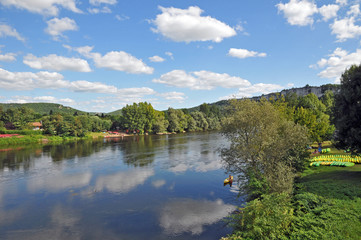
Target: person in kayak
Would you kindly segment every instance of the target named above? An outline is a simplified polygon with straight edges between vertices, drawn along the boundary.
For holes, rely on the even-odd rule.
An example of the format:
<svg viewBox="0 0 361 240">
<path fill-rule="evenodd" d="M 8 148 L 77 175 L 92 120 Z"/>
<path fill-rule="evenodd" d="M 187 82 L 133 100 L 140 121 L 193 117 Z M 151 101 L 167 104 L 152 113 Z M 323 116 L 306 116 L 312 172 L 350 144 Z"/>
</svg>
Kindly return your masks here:
<svg viewBox="0 0 361 240">
<path fill-rule="evenodd" d="M 232 187 L 233 179 L 231 175 L 229 175 L 229 179 L 228 177 L 229 181 L 230 187 Z"/>
</svg>

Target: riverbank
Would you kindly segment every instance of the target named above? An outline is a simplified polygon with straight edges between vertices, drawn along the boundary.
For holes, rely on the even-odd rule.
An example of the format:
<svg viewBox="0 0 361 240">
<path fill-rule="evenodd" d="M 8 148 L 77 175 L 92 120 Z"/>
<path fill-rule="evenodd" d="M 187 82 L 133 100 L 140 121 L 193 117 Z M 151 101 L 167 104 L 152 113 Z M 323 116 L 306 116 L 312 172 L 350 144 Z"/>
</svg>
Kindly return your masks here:
<svg viewBox="0 0 361 240">
<path fill-rule="evenodd" d="M 352 167 L 333 167 L 327 166 L 311 167 L 304 172 L 301 178 L 297 179 L 295 186 L 295 194 L 293 198 L 293 202 L 295 211 L 294 214 L 295 218 L 291 230 L 291 239 L 360 239 L 361 233 L 361 190 L 361 165 L 358 164 Z"/>
<path fill-rule="evenodd" d="M 241 236 L 258 236 L 258 239 L 322 239 L 326 240 L 339 239 L 360 239 L 361 233 L 361 194 L 361 164 L 357 164 L 351 167 L 323 166 L 316 167 L 308 166 L 295 180 L 293 194 L 279 202 L 279 197 L 272 195 L 266 195 L 260 200 L 245 208 L 241 208 L 241 212 L 246 208 L 246 215 L 242 219 L 238 214 L 233 217 L 243 222 L 234 223 L 237 229 L 237 224 L 245 224 L 248 220 L 250 225 L 245 232 L 236 232 L 232 235 L 221 239 L 223 240 L 248 239 Z M 335 154 L 350 155 L 344 151 L 331 148 L 331 152 L 323 155 Z M 273 219 L 275 226 L 284 226 L 281 228 L 276 227 L 270 228 L 267 224 L 269 219 Z M 283 212 L 277 212 L 277 208 L 285 211 Z M 315 156 L 320 154 L 311 154 L 311 158 Z M 333 147 L 329 144 L 324 145 L 328 147 Z M 260 236 L 268 236 L 263 238 Z M 255 239 L 251 237 L 249 239 Z"/>
<path fill-rule="evenodd" d="M 18 134 L 16 135 L 5 137 L 1 137 L 0 140 L 0 147 L 5 147 L 7 148 L 13 146 L 29 144 L 40 144 L 57 143 L 75 141 L 94 138 L 92 136 L 88 135 L 84 137 L 62 137 L 58 136 L 42 135 L 37 134 L 33 135 L 22 135 Z"/>
<path fill-rule="evenodd" d="M 82 140 L 87 139 L 110 138 L 119 138 L 137 136 L 141 134 L 131 134 L 123 132 L 93 132 L 87 133 L 87 135 L 83 137 L 64 137 L 58 136 L 44 135 L 39 131 L 30 131 L 26 130 L 22 131 L 11 131 L 7 130 L 6 133 L 0 134 L 0 148 L 13 149 L 12 146 L 22 145 L 27 144 L 47 144 L 67 142 Z M 177 134 L 175 133 L 164 132 L 166 133 L 158 133 L 154 135 L 160 135 Z M 147 133 L 140 135 L 149 135 Z"/>
</svg>

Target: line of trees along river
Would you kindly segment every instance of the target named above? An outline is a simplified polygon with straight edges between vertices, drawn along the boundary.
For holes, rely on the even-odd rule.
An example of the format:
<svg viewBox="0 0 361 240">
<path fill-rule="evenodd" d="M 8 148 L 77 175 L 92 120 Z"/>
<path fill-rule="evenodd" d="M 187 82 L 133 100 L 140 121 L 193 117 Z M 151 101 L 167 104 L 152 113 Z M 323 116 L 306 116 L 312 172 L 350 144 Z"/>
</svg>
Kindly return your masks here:
<svg viewBox="0 0 361 240">
<path fill-rule="evenodd" d="M 232 112 L 227 112 L 226 107 L 204 103 L 194 110 L 184 109 L 176 109 L 170 108 L 165 111 L 156 111 L 151 104 L 146 102 L 141 102 L 125 106 L 118 115 L 101 115 L 79 114 L 76 112 L 73 114 L 66 114 L 54 113 L 51 111 L 47 114 L 42 115 L 26 107 L 15 108 L 11 108 L 4 111 L 0 108 L 0 129 L 4 133 L 8 130 L 28 130 L 33 128 L 32 122 L 42 122 L 43 134 L 66 137 L 70 136 L 81 137 L 85 136 L 89 132 L 97 132 L 111 130 L 116 130 L 139 134 L 150 133 L 183 132 L 214 130 L 220 129 L 226 117 L 232 114 Z M 279 109 L 286 118 L 296 123 L 307 127 L 312 140 L 319 142 L 329 138 L 333 134 L 334 128 L 330 123 L 330 116 L 334 100 L 333 91 L 327 91 L 320 100 L 312 93 L 305 96 L 298 96 L 295 94 L 289 94 L 285 96 L 279 96 L 269 100 L 275 107 Z"/>
</svg>

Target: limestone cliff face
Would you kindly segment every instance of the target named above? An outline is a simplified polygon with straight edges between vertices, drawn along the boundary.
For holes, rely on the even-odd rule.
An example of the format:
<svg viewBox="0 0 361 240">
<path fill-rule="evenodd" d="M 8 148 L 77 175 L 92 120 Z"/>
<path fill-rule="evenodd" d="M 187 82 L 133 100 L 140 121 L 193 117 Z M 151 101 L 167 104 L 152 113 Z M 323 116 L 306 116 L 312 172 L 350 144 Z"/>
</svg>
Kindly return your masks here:
<svg viewBox="0 0 361 240">
<path fill-rule="evenodd" d="M 326 84 L 328 85 L 323 85 L 318 87 L 316 86 L 312 86 L 306 85 L 305 87 L 288 89 L 283 90 L 280 92 L 276 93 L 272 93 L 260 96 L 254 97 L 251 98 L 254 100 L 259 100 L 263 97 L 267 99 L 268 99 L 273 96 L 276 96 L 280 94 L 285 96 L 288 94 L 296 93 L 299 96 L 304 96 L 311 93 L 315 94 L 318 98 L 322 97 L 324 93 L 328 90 L 332 90 L 335 94 L 339 91 L 340 85 L 330 84 Z"/>
</svg>

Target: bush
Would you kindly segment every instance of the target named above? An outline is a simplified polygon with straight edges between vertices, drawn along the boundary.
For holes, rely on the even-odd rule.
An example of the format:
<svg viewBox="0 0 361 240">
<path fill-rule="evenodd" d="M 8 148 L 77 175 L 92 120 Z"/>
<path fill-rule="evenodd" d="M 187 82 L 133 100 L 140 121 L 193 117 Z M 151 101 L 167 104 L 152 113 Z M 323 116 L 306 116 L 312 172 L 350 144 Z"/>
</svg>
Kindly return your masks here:
<svg viewBox="0 0 361 240">
<path fill-rule="evenodd" d="M 256 199 L 247 203 L 246 207 L 240 210 L 240 212 L 232 216 L 235 231 L 236 231 L 232 239 L 283 239 L 287 239 L 287 233 L 289 232 L 289 228 L 293 219 L 293 210 L 289 195 L 284 193 L 278 194 L 273 192 L 273 194 L 262 195 L 262 199 Z"/>
</svg>

